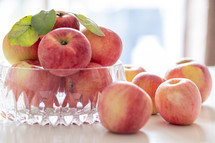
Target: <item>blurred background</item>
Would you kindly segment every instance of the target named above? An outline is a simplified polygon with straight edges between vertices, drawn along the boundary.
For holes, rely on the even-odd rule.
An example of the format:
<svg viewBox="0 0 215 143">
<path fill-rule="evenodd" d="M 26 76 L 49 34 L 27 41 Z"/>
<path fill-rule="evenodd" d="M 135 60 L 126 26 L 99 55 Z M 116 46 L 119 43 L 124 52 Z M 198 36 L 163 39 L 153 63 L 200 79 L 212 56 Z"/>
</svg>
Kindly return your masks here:
<svg viewBox="0 0 215 143">
<path fill-rule="evenodd" d="M 161 74 L 165 72 L 167 68 L 183 57 L 190 57 L 208 65 L 215 65 L 214 54 L 215 54 L 213 46 L 215 44 L 213 39 L 215 22 L 213 13 L 215 3 L 214 0 L 143 0 L 86 0 L 10 0 L 0 0 L 0 11 L 1 15 L 0 30 L 0 45 L 4 37 L 9 31 L 15 22 L 27 15 L 33 15 L 37 13 L 41 10 L 48 10 L 52 9 L 78 13 L 85 15 L 95 21 L 98 25 L 106 27 L 113 30 L 121 37 L 123 44 L 123 51 L 120 59 L 123 64 L 135 64 L 143 67 L 148 71 L 158 74 Z M 0 57 L 4 59 L 4 57 L 1 51 Z"/>
</svg>

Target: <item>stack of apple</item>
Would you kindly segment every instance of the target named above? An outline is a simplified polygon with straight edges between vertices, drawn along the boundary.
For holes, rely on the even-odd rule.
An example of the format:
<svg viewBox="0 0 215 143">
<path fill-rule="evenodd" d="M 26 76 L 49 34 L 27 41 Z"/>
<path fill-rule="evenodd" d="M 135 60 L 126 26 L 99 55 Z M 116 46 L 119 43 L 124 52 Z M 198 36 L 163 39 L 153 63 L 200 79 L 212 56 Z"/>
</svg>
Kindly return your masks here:
<svg viewBox="0 0 215 143">
<path fill-rule="evenodd" d="M 30 109 L 31 105 L 38 107 L 53 107 L 53 104 L 59 105 L 56 98 L 56 94 L 59 92 L 66 92 L 66 97 L 62 105 L 64 106 L 75 107 L 78 101 L 81 101 L 84 107 L 90 101 L 94 107 L 97 100 L 98 92 L 101 92 L 106 86 L 112 82 L 112 78 L 107 68 L 100 68 L 102 67 L 111 66 L 116 63 L 120 56 L 122 51 L 122 42 L 119 36 L 111 30 L 103 27 L 98 26 L 91 20 L 82 15 L 68 13 L 61 11 L 56 11 L 52 10 L 47 12 L 43 11 L 33 16 L 27 16 L 23 18 L 13 26 L 11 30 L 5 37 L 3 41 L 3 52 L 8 62 L 12 64 L 12 68 L 9 69 L 5 82 L 8 91 L 12 91 L 17 102 L 20 95 L 24 95 L 25 104 L 27 109 Z M 87 28 L 80 31 L 80 23 L 84 25 Z"/>
<path fill-rule="evenodd" d="M 125 66 L 125 71 L 128 82 L 121 82 L 113 83 L 105 88 L 101 94 L 98 106 L 98 111 L 101 122 L 106 128 L 112 132 L 119 133 L 131 133 L 136 132 L 146 124 L 152 114 L 156 114 L 159 113 L 163 119 L 172 124 L 181 125 L 189 125 L 193 123 L 197 118 L 200 112 L 201 107 L 202 103 L 206 101 L 210 94 L 212 86 L 212 80 L 210 72 L 206 66 L 196 61 L 189 59 L 185 58 L 179 62 L 173 67 L 166 72 L 165 78 L 160 77 L 154 74 L 149 73 L 145 71 L 142 67 Z"/>
</svg>

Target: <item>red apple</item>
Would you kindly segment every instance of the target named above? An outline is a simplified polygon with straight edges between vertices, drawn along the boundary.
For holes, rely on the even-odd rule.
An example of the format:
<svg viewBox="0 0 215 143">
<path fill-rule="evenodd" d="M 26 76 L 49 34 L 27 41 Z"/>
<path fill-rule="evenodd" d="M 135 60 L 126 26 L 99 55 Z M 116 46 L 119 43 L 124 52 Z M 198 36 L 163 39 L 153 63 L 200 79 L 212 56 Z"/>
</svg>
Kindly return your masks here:
<svg viewBox="0 0 215 143">
<path fill-rule="evenodd" d="M 148 94 L 143 90 L 134 84 L 133 83 L 124 81 L 125 82 L 116 82 L 111 84 L 104 89 L 100 97 L 99 96 L 98 108 L 98 112 L 100 120 L 103 126 L 107 129 L 112 132 L 119 133 L 132 133 L 136 132 L 145 125 L 149 118 L 150 118 L 152 111 L 152 102 Z"/>
<path fill-rule="evenodd" d="M 142 72 L 135 76 L 135 78 L 131 81 L 135 84 L 141 88 L 148 93 L 149 96 L 151 97 L 153 105 L 153 109 L 152 114 L 156 114 L 157 112 L 155 105 L 155 93 L 159 85 L 165 81 L 162 77 L 157 76 L 157 75 L 145 72 Z"/>
<path fill-rule="evenodd" d="M 179 61 L 177 65 L 168 70 L 165 76 L 166 79 L 177 78 L 186 78 L 191 80 L 196 84 L 200 91 L 202 98 L 202 103 L 207 99 L 211 92 L 212 86 L 212 80 L 211 75 L 207 67 L 207 66 L 204 65 L 197 62 L 193 60 L 186 60 Z"/>
<path fill-rule="evenodd" d="M 201 96 L 198 88 L 195 84 L 195 83 L 188 79 L 184 78 L 174 78 L 166 81 L 159 86 L 156 92 L 155 98 L 155 102 L 157 110 L 164 119 L 168 122 L 173 124 L 182 125 L 188 125 L 193 123 L 199 115 L 201 107 Z"/>
<path fill-rule="evenodd" d="M 46 34 L 42 39 L 39 45 L 38 50 L 38 54 L 39 60 L 41 64 L 45 69 L 49 69 L 51 73 L 52 73 L 58 76 L 67 76 L 72 74 L 78 71 L 79 70 L 74 70 L 74 68 L 82 68 L 86 67 L 89 63 L 91 58 L 91 49 L 90 44 L 86 37 L 80 32 L 77 30 L 70 28 L 58 28 Z M 64 69 L 65 70 L 60 70 L 60 69 Z M 71 69 L 73 70 L 68 70 Z"/>
<path fill-rule="evenodd" d="M 146 71 L 143 67 L 130 65 L 124 65 L 124 69 L 126 77 L 126 80 L 130 82 L 132 82 L 133 78 L 138 74 L 142 72 L 146 72 Z"/>
<path fill-rule="evenodd" d="M 11 45 L 8 39 L 8 33 L 4 38 L 2 48 L 3 48 L 3 52 L 5 57 L 9 63 L 14 64 L 24 60 L 38 60 L 38 56 L 37 51 L 40 40 L 39 40 L 32 45 L 33 46 L 27 47 L 23 47 L 19 45 Z"/>
<path fill-rule="evenodd" d="M 52 107 L 53 101 L 52 99 L 54 99 L 59 87 L 60 81 L 61 79 L 58 77 L 53 75 L 48 71 L 41 68 L 39 63 L 38 61 L 34 61 L 26 60 L 28 61 L 23 61 L 13 65 L 9 70 L 5 81 L 5 86 L 7 87 L 8 91 L 12 91 L 15 97 L 16 101 L 17 101 L 20 95 L 23 94 L 27 110 L 28 109 L 30 109 L 30 105 L 33 105 L 37 107 L 39 106 L 39 103 L 43 102 L 46 107 Z"/>
<path fill-rule="evenodd" d="M 56 11 L 56 19 L 55 24 L 52 30 L 59 28 L 67 27 L 68 28 L 72 28 L 78 30 L 80 30 L 80 24 L 78 20 L 74 15 L 67 13 L 63 11 Z M 40 39 L 41 39 L 46 35 L 42 35 L 41 37 L 40 35 Z"/>
<path fill-rule="evenodd" d="M 89 31 L 90 30 L 84 29 L 82 32 L 87 38 L 90 42 L 92 50 L 92 57 L 91 61 L 94 62 L 98 63 L 104 66 L 110 66 L 117 62 L 121 54 L 122 50 L 122 42 L 120 37 L 113 31 L 109 29 L 102 27 L 99 28 L 104 32 L 105 36 L 98 36 Z"/>
<path fill-rule="evenodd" d="M 67 13 L 63 11 L 56 11 L 56 21 L 54 26 L 53 29 L 60 28 L 64 27 L 73 28 L 77 30 L 81 29 L 80 28 L 80 24 L 78 20 L 74 15 Z"/>
<path fill-rule="evenodd" d="M 97 100 L 99 93 L 101 93 L 104 88 L 111 83 L 112 83 L 112 78 L 108 70 L 108 68 L 102 66 L 96 63 L 91 62 L 85 69 L 81 69 L 80 71 L 76 73 L 71 76 L 65 77 L 66 86 L 66 90 L 65 91 L 67 96 L 66 98 L 63 106 L 65 106 L 66 103 L 69 103 L 70 107 L 72 107 L 76 106 L 77 102 L 80 101 L 83 105 L 83 107 L 87 105 L 90 101 L 91 103 L 91 107 L 94 108 L 96 107 Z"/>
</svg>

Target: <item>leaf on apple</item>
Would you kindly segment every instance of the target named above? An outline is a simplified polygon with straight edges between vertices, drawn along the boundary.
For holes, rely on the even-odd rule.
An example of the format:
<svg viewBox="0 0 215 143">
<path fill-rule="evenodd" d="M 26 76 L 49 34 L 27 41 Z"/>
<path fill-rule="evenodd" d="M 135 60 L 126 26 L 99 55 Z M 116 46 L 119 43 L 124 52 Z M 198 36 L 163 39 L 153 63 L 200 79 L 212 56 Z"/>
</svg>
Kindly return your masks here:
<svg viewBox="0 0 215 143">
<path fill-rule="evenodd" d="M 24 17 L 14 24 L 8 35 L 8 38 L 12 46 L 13 45 L 19 45 L 24 47 L 28 47 L 32 45 L 37 41 L 39 37 L 37 32 L 35 31 L 31 25 L 31 20 L 32 16 L 30 15 Z"/>
<path fill-rule="evenodd" d="M 88 29 L 90 31 L 95 34 L 99 36 L 105 36 L 105 34 L 103 32 L 96 23 L 92 20 L 88 18 L 81 14 L 79 14 L 71 13 L 76 16 L 76 17 L 82 25 Z"/>
<path fill-rule="evenodd" d="M 43 11 L 45 10 L 39 11 L 41 12 L 37 14 L 33 16 L 32 15 L 31 24 L 32 26 L 38 34 L 39 36 L 47 34 L 47 33 L 53 29 L 56 19 L 56 13 L 54 9 L 53 9 L 49 11 Z"/>
</svg>

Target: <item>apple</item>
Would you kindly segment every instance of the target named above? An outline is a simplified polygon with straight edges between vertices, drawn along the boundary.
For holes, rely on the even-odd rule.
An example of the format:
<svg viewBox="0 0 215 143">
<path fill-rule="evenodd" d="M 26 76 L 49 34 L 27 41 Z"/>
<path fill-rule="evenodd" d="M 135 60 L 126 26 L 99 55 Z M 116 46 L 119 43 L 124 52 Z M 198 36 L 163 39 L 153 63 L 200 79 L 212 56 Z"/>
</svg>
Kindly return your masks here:
<svg viewBox="0 0 215 143">
<path fill-rule="evenodd" d="M 161 84 L 158 88 L 156 92 L 155 99 L 155 103 L 157 110 L 160 114 L 167 122 L 178 125 L 188 125 L 193 123 L 199 115 L 201 107 L 201 97 L 200 92 L 198 88 L 195 83 L 188 79 L 184 78 L 174 78 L 166 81 Z"/>
<path fill-rule="evenodd" d="M 122 50 L 122 42 L 120 37 L 113 31 L 109 29 L 102 27 L 99 28 L 104 32 L 105 36 L 98 36 L 86 29 L 82 30 L 82 33 L 86 36 L 89 41 L 91 45 L 92 51 L 92 57 L 91 61 L 94 62 L 95 62 L 104 66 L 110 66 L 117 62 L 121 54 Z"/>
<path fill-rule="evenodd" d="M 3 41 L 3 45 L 2 46 L 4 55 L 7 60 L 10 64 L 14 64 L 20 62 L 20 61 L 29 60 L 38 60 L 38 56 L 37 52 L 38 46 L 40 42 L 40 39 L 33 44 L 32 46 L 28 47 L 23 47 L 19 45 L 11 45 L 9 40 L 8 39 L 8 34 L 4 37 Z"/>
<path fill-rule="evenodd" d="M 54 27 L 53 26 L 52 30 L 59 28 L 67 27 L 68 28 L 73 28 L 77 30 L 80 30 L 80 24 L 78 20 L 74 15 L 67 13 L 63 11 L 56 11 L 56 19 Z M 46 35 L 41 35 L 40 38 L 41 39 Z"/>
<path fill-rule="evenodd" d="M 58 76 L 68 76 L 78 71 L 73 68 L 82 68 L 86 67 L 89 63 L 90 62 L 92 53 L 90 44 L 86 37 L 79 31 L 71 28 L 58 28 L 56 29 L 51 31 L 44 36 L 41 41 L 38 48 L 38 54 L 39 60 L 44 69 L 49 69 L 51 73 L 52 73 Z"/>
<path fill-rule="evenodd" d="M 146 72 L 146 71 L 143 67 L 130 65 L 124 65 L 124 69 L 126 77 L 126 80 L 130 82 L 132 82 L 133 78 L 138 74 L 142 72 Z"/>
<path fill-rule="evenodd" d="M 146 92 L 136 85 L 130 82 L 124 81 L 120 81 L 122 82 L 115 82 L 111 84 L 104 89 L 99 97 L 98 106 L 98 112 L 101 123 L 105 128 L 112 132 L 117 133 L 132 133 L 136 132 L 146 124 L 150 117 L 152 112 L 152 102 L 149 96 Z"/>
<path fill-rule="evenodd" d="M 67 13 L 63 11 L 56 11 L 56 21 L 54 26 L 53 29 L 60 28 L 64 27 L 73 28 L 77 30 L 81 29 L 80 28 L 80 24 L 78 20 L 74 15 Z"/>
<path fill-rule="evenodd" d="M 178 63 L 178 64 L 167 71 L 165 77 L 166 79 L 177 78 L 187 78 L 191 80 L 196 84 L 200 91 L 202 98 L 202 103 L 208 98 L 211 92 L 212 86 L 212 78 L 210 73 L 207 67 L 207 66 L 204 65 L 193 60 L 189 60 L 185 59 L 187 60 L 183 60 L 179 62 Z"/>
<path fill-rule="evenodd" d="M 25 103 L 26 105 L 27 110 L 28 109 L 32 108 L 29 106 L 33 105 L 37 107 L 39 107 L 39 103 L 42 102 L 47 106 L 45 107 L 52 107 L 53 101 L 49 100 L 54 99 L 56 94 L 58 90 L 61 79 L 62 78 L 53 75 L 48 71 L 41 68 L 39 62 L 37 61 L 25 60 L 27 61 L 22 61 L 13 65 L 12 66 L 9 70 L 6 77 L 5 82 L 4 84 L 8 91 L 12 91 L 15 97 L 15 98 L 17 102 L 19 97 L 22 93 L 24 96 Z"/>
<path fill-rule="evenodd" d="M 72 107 L 76 106 L 77 102 L 80 101 L 81 102 L 83 107 L 87 105 L 90 101 L 91 103 L 91 107 L 94 108 L 96 107 L 98 95 L 100 94 L 105 87 L 111 83 L 112 83 L 112 78 L 108 70 L 108 68 L 104 67 L 103 67 L 99 64 L 91 62 L 85 69 L 82 69 L 78 72 L 70 76 L 65 77 L 65 83 L 66 87 L 65 88 L 66 96 L 67 96 L 63 106 L 65 106 L 66 103 L 69 103 L 70 107 Z"/>
<path fill-rule="evenodd" d="M 157 76 L 157 75 L 145 72 L 144 72 L 137 74 L 132 81 L 135 84 L 141 88 L 148 93 L 149 96 L 151 97 L 153 105 L 153 109 L 152 114 L 156 114 L 157 112 L 155 105 L 155 94 L 157 89 L 159 85 L 165 81 L 162 77 Z"/>
</svg>

